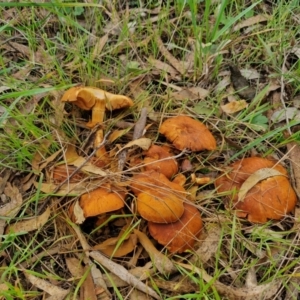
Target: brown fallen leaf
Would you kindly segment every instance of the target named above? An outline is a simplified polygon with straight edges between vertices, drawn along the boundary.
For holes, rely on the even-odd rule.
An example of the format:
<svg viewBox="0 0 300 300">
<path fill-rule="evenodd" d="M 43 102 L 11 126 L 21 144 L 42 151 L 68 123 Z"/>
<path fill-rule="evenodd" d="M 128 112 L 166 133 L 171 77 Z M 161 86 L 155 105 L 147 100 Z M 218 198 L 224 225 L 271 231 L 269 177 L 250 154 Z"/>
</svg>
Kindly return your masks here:
<svg viewBox="0 0 300 300">
<path fill-rule="evenodd" d="M 130 234 L 124 241 L 120 243 L 121 239 L 121 235 L 116 238 L 110 238 L 106 240 L 102 243 L 94 246 L 92 250 L 98 250 L 110 257 L 122 257 L 128 254 L 134 250 L 136 246 L 137 242 L 137 236 L 134 234 Z"/>
<path fill-rule="evenodd" d="M 248 103 L 244 100 L 241 100 L 237 101 L 232 101 L 224 105 L 221 105 L 221 110 L 227 114 L 232 114 L 240 111 L 247 107 L 248 107 Z"/>
<path fill-rule="evenodd" d="M 66 290 L 61 288 L 57 286 L 52 284 L 45 280 L 37 277 L 29 273 L 31 271 L 23 270 L 23 272 L 28 281 L 35 287 L 44 291 L 55 298 L 57 300 L 63 300 L 67 295 L 70 291 L 71 290 Z"/>
<path fill-rule="evenodd" d="M 237 31 L 245 27 L 249 27 L 258 23 L 265 22 L 270 19 L 270 16 L 260 14 L 249 18 L 241 22 L 234 26 L 233 31 Z"/>
<path fill-rule="evenodd" d="M 222 237 L 221 235 L 222 233 L 221 229 L 218 224 L 209 224 L 206 226 L 207 231 L 207 235 L 204 241 L 202 241 L 199 247 L 196 251 L 195 254 L 191 260 L 192 264 L 193 263 L 199 260 L 204 264 L 208 262 L 210 258 L 214 257 L 218 249 L 220 241 L 221 241 Z"/>
<path fill-rule="evenodd" d="M 95 292 L 95 287 L 92 276 L 91 275 L 90 268 L 89 270 L 88 266 L 85 266 L 84 269 L 84 273 L 85 279 L 83 283 L 80 288 L 80 300 L 87 300 L 85 299 L 93 300 L 97 300 L 97 296 Z"/>
<path fill-rule="evenodd" d="M 144 233 L 140 231 L 135 229 L 134 232 L 137 236 L 140 242 L 146 251 L 149 255 L 152 261 L 154 266 L 157 268 L 160 273 L 166 275 L 170 274 L 175 271 L 172 261 L 165 255 L 156 249 L 148 237 Z"/>
<path fill-rule="evenodd" d="M 72 275 L 74 277 L 79 279 L 83 276 L 84 272 L 84 269 L 82 265 L 80 260 L 74 257 L 68 257 L 65 259 L 66 265 L 69 271 Z"/>
<path fill-rule="evenodd" d="M 269 283 L 258 285 L 255 287 L 248 288 L 246 287 L 239 288 L 233 287 L 229 285 L 225 285 L 211 276 L 203 269 L 201 269 L 192 265 L 185 264 L 181 263 L 177 263 L 178 265 L 196 273 L 207 283 L 208 283 L 214 288 L 223 296 L 229 299 L 240 300 L 251 300 L 272 299 L 276 299 L 273 298 L 282 284 L 282 280 L 274 280 Z"/>
<path fill-rule="evenodd" d="M 193 101 L 200 99 L 202 100 L 206 98 L 209 94 L 209 91 L 200 87 L 193 87 L 189 88 L 186 88 L 179 91 L 174 92 L 169 96 L 168 94 L 168 97 L 171 97 L 177 100 L 182 101 L 187 99 Z"/>
<path fill-rule="evenodd" d="M 139 138 L 139 139 L 131 141 L 128 143 L 121 149 L 115 154 L 117 154 L 123 150 L 129 148 L 133 146 L 137 146 L 143 149 L 144 150 L 148 150 L 150 147 L 152 143 L 152 140 L 148 138 Z"/>
<path fill-rule="evenodd" d="M 10 225 L 6 228 L 6 233 L 12 232 L 16 233 L 23 232 L 28 232 L 40 229 L 48 220 L 50 216 L 50 209 L 49 206 L 43 214 L 33 218 L 15 223 Z"/>
<path fill-rule="evenodd" d="M 186 70 L 181 62 L 178 61 L 167 49 L 164 45 L 163 41 L 161 39 L 157 33 L 156 37 L 157 45 L 159 49 L 162 54 L 178 72 L 182 75 L 186 74 Z"/>
</svg>

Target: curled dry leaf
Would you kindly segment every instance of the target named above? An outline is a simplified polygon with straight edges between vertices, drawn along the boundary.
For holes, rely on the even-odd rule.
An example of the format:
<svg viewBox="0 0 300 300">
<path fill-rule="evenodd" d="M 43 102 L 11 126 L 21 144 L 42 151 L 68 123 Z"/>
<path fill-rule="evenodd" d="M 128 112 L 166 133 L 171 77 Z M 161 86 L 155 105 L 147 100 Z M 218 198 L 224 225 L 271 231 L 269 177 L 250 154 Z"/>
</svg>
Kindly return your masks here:
<svg viewBox="0 0 300 300">
<path fill-rule="evenodd" d="M 41 215 L 27 220 L 21 221 L 18 222 L 10 225 L 6 228 L 6 233 L 11 232 L 17 233 L 22 232 L 28 232 L 39 229 L 47 222 L 50 216 L 50 208 L 48 207 L 45 212 Z"/>
<path fill-rule="evenodd" d="M 148 150 L 150 147 L 152 143 L 152 140 L 148 138 L 139 138 L 139 139 L 131 141 L 128 143 L 121 149 L 115 154 L 117 154 L 123 150 L 127 148 L 129 148 L 133 146 L 137 146 L 144 150 Z"/>
<path fill-rule="evenodd" d="M 84 272 L 84 270 L 80 260 L 74 257 L 68 257 L 65 259 L 66 265 L 69 271 L 72 275 L 72 276 L 76 278 L 80 278 L 83 276 Z"/>
<path fill-rule="evenodd" d="M 137 236 L 134 234 L 130 234 L 127 238 L 122 241 L 120 236 L 116 238 L 110 238 L 105 241 L 104 242 L 93 247 L 93 250 L 98 250 L 110 257 L 122 257 L 128 254 L 134 250 L 136 246 L 137 242 Z"/>
</svg>

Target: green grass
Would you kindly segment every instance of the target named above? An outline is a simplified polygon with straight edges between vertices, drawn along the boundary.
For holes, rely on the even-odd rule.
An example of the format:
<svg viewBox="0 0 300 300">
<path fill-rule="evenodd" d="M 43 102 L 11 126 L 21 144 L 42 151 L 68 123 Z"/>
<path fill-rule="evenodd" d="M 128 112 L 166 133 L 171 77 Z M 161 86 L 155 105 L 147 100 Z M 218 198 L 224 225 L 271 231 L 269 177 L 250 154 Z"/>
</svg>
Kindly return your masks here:
<svg viewBox="0 0 300 300">
<path fill-rule="evenodd" d="M 83 112 L 68 104 L 63 106 L 60 101 L 63 92 L 75 84 L 92 85 L 134 98 L 135 105 L 128 110 L 106 114 L 104 131 L 115 131 L 118 121 L 137 122 L 142 107 L 149 107 L 147 136 L 158 143 L 164 143 L 165 139 L 158 133 L 158 127 L 166 117 L 185 113 L 206 123 L 218 139 L 218 151 L 186 154 L 199 174 L 220 171 L 230 163 L 254 153 L 263 157 L 273 155 L 280 159 L 286 154 L 287 143 L 299 140 L 299 120 L 274 124 L 266 117 L 273 108 L 272 95 L 284 88 L 284 102 L 287 107 L 294 105 L 292 99 L 299 94 L 300 70 L 299 58 L 291 51 L 293 47 L 299 48 L 298 1 L 278 1 L 273 5 L 268 1 L 224 1 L 168 0 L 161 6 L 155 1 L 127 1 L 103 1 L 103 4 L 62 1 L 39 3 L 0 2 L 0 9 L 0 173 L 1 181 L 9 173 L 7 181 L 18 187 L 24 201 L 19 212 L 15 217 L 0 217 L 8 224 L 34 217 L 47 196 L 33 184 L 49 181 L 53 166 L 64 158 L 62 154 L 47 160 L 50 156 L 72 143 L 85 154 L 89 154 L 93 136 L 82 124 L 90 118 L 90 112 Z M 219 281 L 223 284 L 240 288 L 247 282 L 247 275 L 252 268 L 256 269 L 258 285 L 263 285 L 278 279 L 282 282 L 277 297 L 285 297 L 298 275 L 299 253 L 297 227 L 293 227 L 294 217 L 278 223 L 270 222 L 264 225 L 254 225 L 234 217 L 224 207 L 221 195 L 217 196 L 212 184 L 197 189 L 196 204 L 201 212 L 206 228 L 216 223 L 221 227 L 220 243 L 206 264 L 189 262 L 193 254 L 167 255 L 176 263 L 184 261 L 191 269 L 177 265 L 178 271 L 168 278 L 154 271 L 145 282 L 165 299 L 225 299 L 213 282 Z M 39 278 L 47 279 L 70 292 L 66 299 L 76 299 L 83 281 L 73 277 L 65 262 L 66 257 L 82 257 L 83 250 L 69 222 L 67 209 L 77 198 L 52 196 L 50 203 L 52 214 L 48 222 L 37 231 L 20 233 L 1 233 L 0 295 L 0 299 L 43 299 L 43 290 L 34 288 L 24 275 L 22 266 Z M 256 69 L 261 75 L 261 79 L 250 81 L 255 86 L 259 85 L 260 92 L 247 108 L 231 116 L 223 113 L 219 107 L 227 102 L 228 86 L 217 91 L 217 84 L 229 75 L 228 63 L 236 64 L 241 69 Z M 110 224 L 127 222 L 126 236 L 138 225 L 143 229 L 146 223 L 137 216 L 133 200 L 122 214 L 117 212 L 96 229 L 89 224 L 82 228 L 91 246 L 116 235 L 121 228 Z M 185 74 L 172 76 L 149 59 L 155 59 L 176 68 L 160 50 L 157 35 L 161 38 L 165 47 L 180 63 L 188 61 L 190 64 Z M 172 94 L 181 88 L 201 87 L 211 92 L 205 99 L 176 99 Z M 196 290 L 186 292 L 169 290 L 156 284 L 158 279 L 168 282 L 185 280 L 197 286 Z M 116 299 L 125 299 L 132 292 L 131 287 L 120 287 L 114 282 L 110 291 Z M 236 25 L 256 15 L 269 15 L 267 21 L 235 30 Z M 114 153 L 131 140 L 132 130 L 107 146 Z M 32 171 L 32 162 L 38 151 L 41 155 L 40 163 L 47 162 L 42 171 Z M 210 282 L 205 281 L 192 267 L 203 268 L 214 279 Z M 123 258 L 111 259 L 129 269 L 132 253 Z M 142 266 L 149 262 L 149 257 L 143 253 L 136 265 Z M 51 255 L 46 251 L 58 245 L 62 249 Z M 276 92 L 268 93 L 268 86 L 278 84 Z M 124 169 L 125 179 L 130 180 L 132 173 Z M 29 189 L 22 190 L 30 179 L 32 184 Z M 130 154 L 139 156 L 140 152 L 130 150 Z M 292 130 L 289 139 L 285 134 L 287 130 Z M 45 140 L 50 142 L 44 150 Z M 0 184 L 1 194 L 6 194 Z M 7 291 L 1 290 L 5 283 Z M 33 264 L 25 265 L 33 259 Z M 102 273 L 110 273 L 102 268 Z"/>
</svg>

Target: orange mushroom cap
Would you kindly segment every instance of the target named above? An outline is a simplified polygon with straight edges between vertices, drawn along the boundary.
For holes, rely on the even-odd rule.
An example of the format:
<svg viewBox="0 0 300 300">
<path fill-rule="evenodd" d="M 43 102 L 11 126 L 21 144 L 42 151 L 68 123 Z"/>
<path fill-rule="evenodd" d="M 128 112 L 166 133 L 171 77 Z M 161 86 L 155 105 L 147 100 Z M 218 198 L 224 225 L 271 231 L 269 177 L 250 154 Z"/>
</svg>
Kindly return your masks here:
<svg viewBox="0 0 300 300">
<path fill-rule="evenodd" d="M 297 196 L 290 183 L 287 177 L 287 172 L 285 168 L 276 161 L 258 157 L 249 157 L 233 163 L 230 167 L 232 171 L 225 173 L 215 181 L 215 185 L 219 193 L 232 191 L 230 195 L 225 196 L 226 206 L 230 206 L 236 210 L 237 216 L 247 218 L 250 222 L 257 223 L 265 223 L 269 219 L 279 220 L 294 209 L 297 200 Z M 243 200 L 238 200 L 238 192 L 243 184 L 250 175 L 262 168 L 272 168 L 283 174 L 281 175 L 269 177 L 259 182 L 249 190 Z"/>
<path fill-rule="evenodd" d="M 81 196 L 79 203 L 84 212 L 84 216 L 87 217 L 96 216 L 108 212 L 114 211 L 123 208 L 124 206 L 125 193 L 122 191 L 115 191 L 112 189 L 104 187 L 101 187 Z"/>
<path fill-rule="evenodd" d="M 144 164 L 145 164 L 144 168 L 146 171 L 153 170 L 163 174 L 168 178 L 170 178 L 174 176 L 178 171 L 178 165 L 176 161 L 172 158 L 171 157 L 170 153 L 164 148 L 156 145 L 152 145 L 145 154 L 146 156 L 144 159 Z"/>
<path fill-rule="evenodd" d="M 161 173 L 153 171 L 148 171 L 135 176 L 132 179 L 131 189 L 137 197 L 137 209 L 142 217 L 149 221 L 160 223 L 176 222 L 180 218 L 184 211 L 183 201 L 185 200 L 186 192 L 184 188 L 178 184 L 171 182 Z"/>
<path fill-rule="evenodd" d="M 150 192 L 143 192 L 138 194 L 137 201 L 137 210 L 140 215 L 145 219 L 156 223 L 165 223 L 176 222 L 181 217 L 184 212 L 183 200 L 179 198 L 176 194 L 168 193 L 163 193 L 159 191 L 152 191 Z"/>
<path fill-rule="evenodd" d="M 71 102 L 76 105 L 80 108 L 86 110 L 92 110 L 92 120 L 86 125 L 92 128 L 98 123 L 102 123 L 104 118 L 105 108 L 111 111 L 116 109 L 127 108 L 134 104 L 130 98 L 123 95 L 116 95 L 95 87 L 91 87 L 77 86 L 78 87 L 73 87 L 66 91 L 62 97 L 61 101 L 66 102 Z"/>
<path fill-rule="evenodd" d="M 172 142 L 175 147 L 180 150 L 187 148 L 193 151 L 210 150 L 216 149 L 216 141 L 215 139 L 207 127 L 202 123 L 187 116 L 178 116 L 167 119 L 163 122 L 159 130 L 160 133 L 166 136 L 169 141 Z"/>
<path fill-rule="evenodd" d="M 160 244 L 164 245 L 170 252 L 175 253 L 181 253 L 187 250 L 193 250 L 195 242 L 199 236 L 203 227 L 203 225 L 200 213 L 197 208 L 190 204 L 184 202 L 184 212 L 180 219 L 174 223 L 164 224 L 159 224 L 151 222 L 148 222 L 149 231 L 152 237 L 157 240 Z"/>
<path fill-rule="evenodd" d="M 162 193 L 169 193 L 167 192 L 175 193 L 184 197 L 186 193 L 185 189 L 180 185 L 175 182 L 171 182 L 164 174 L 151 170 L 152 171 L 147 171 L 134 176 L 133 175 L 132 182 L 130 186 L 133 193 L 137 196 L 143 192 L 150 192 L 159 190 Z"/>
</svg>

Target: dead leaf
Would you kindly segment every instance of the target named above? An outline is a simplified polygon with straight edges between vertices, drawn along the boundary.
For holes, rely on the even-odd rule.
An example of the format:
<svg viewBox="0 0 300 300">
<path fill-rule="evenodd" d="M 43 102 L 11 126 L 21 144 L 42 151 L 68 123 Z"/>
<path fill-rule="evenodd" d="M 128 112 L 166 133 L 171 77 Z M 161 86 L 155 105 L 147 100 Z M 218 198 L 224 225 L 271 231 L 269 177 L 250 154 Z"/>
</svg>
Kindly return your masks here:
<svg viewBox="0 0 300 300">
<path fill-rule="evenodd" d="M 76 201 L 74 205 L 73 212 L 74 219 L 76 224 L 82 224 L 85 220 L 86 219 L 84 215 L 84 212 L 79 203 L 79 201 Z"/>
<path fill-rule="evenodd" d="M 100 38 L 99 38 L 94 47 L 91 57 L 92 60 L 96 59 L 94 58 L 99 58 L 99 56 L 101 53 L 108 40 L 108 34 L 105 34 L 105 35 Z"/>
<path fill-rule="evenodd" d="M 158 270 L 161 274 L 167 275 L 171 274 L 174 270 L 174 266 L 171 260 L 165 255 L 156 249 L 150 240 L 144 233 L 140 231 L 135 229 L 134 232 L 138 237 L 139 241 L 142 245 L 151 258 L 153 264 Z"/>
<path fill-rule="evenodd" d="M 171 97 L 177 100 L 182 101 L 187 99 L 193 101 L 201 99 L 203 100 L 204 99 L 209 95 L 209 91 L 200 87 L 194 87 L 190 88 L 187 88 L 183 89 L 180 91 L 178 91 L 171 93 L 170 97 Z"/>
<path fill-rule="evenodd" d="M 97 300 L 97 296 L 95 292 L 95 288 L 92 276 L 91 275 L 90 268 L 86 266 L 85 268 L 84 266 L 84 276 L 86 276 L 86 277 L 83 283 L 80 288 L 80 300 L 87 300 L 85 299 L 93 300 Z"/>
<path fill-rule="evenodd" d="M 76 160 L 69 164 L 72 165 L 73 165 L 79 168 L 83 171 L 85 171 L 94 174 L 99 175 L 104 177 L 108 176 L 108 173 L 104 171 L 100 168 L 94 165 L 90 162 L 86 160 L 86 158 L 79 156 Z"/>
<path fill-rule="evenodd" d="M 241 22 L 235 26 L 234 25 L 233 31 L 237 31 L 245 27 L 249 27 L 258 23 L 265 22 L 268 20 L 269 20 L 270 16 L 260 14 L 249 18 Z"/>
<path fill-rule="evenodd" d="M 154 59 L 153 57 L 149 57 L 148 60 L 149 63 L 157 69 L 161 71 L 164 71 L 170 74 L 172 78 L 172 79 L 176 79 L 178 80 L 181 78 L 178 75 L 178 71 L 174 68 L 168 64 L 159 60 Z"/>
<path fill-rule="evenodd" d="M 215 288 L 220 294 L 229 299 L 240 300 L 252 300 L 271 299 L 275 299 L 274 297 L 282 283 L 281 280 L 274 280 L 269 283 L 258 285 L 259 286 L 249 288 L 245 287 L 239 288 L 233 287 L 229 285 L 225 285 L 211 276 L 203 269 L 201 269 L 195 266 L 181 263 L 176 263 L 179 265 L 189 270 L 194 272 L 203 278 L 203 280 L 211 285 L 211 287 Z"/>
<path fill-rule="evenodd" d="M 268 178 L 276 176 L 285 176 L 280 172 L 274 169 L 270 168 L 263 168 L 258 170 L 252 174 L 245 180 L 240 189 L 238 195 L 238 201 L 244 201 L 244 199 L 248 192 L 259 182 Z"/>
<path fill-rule="evenodd" d="M 29 271 L 25 270 L 24 269 L 24 274 L 28 281 L 35 287 L 44 291 L 50 295 L 56 297 L 55 299 L 59 300 L 63 300 L 70 291 L 71 290 L 66 290 L 52 284 L 47 281 L 30 274 Z"/>
<path fill-rule="evenodd" d="M 292 120 L 300 120 L 300 110 L 294 107 L 288 107 L 285 109 L 281 109 L 277 111 L 275 111 L 271 117 L 271 119 L 274 123 L 278 123 L 287 120 L 285 119 Z"/>
<path fill-rule="evenodd" d="M 242 110 L 247 107 L 248 107 L 248 103 L 244 100 L 238 100 L 240 101 L 235 101 L 229 102 L 229 103 L 225 105 L 221 105 L 221 107 L 222 111 L 226 113 L 226 114 L 230 114 L 238 112 Z"/>
<path fill-rule="evenodd" d="M 134 250 L 136 246 L 137 242 L 137 237 L 135 234 L 131 234 L 121 243 L 120 244 L 121 237 L 119 236 L 116 238 L 110 238 L 104 241 L 104 242 L 93 247 L 93 250 L 98 250 L 110 257 L 122 257 L 128 254 Z"/>
<path fill-rule="evenodd" d="M 203 264 L 208 262 L 216 253 L 218 249 L 219 245 L 220 242 L 222 238 L 221 234 L 222 234 L 221 228 L 216 224 L 208 224 L 207 227 L 207 235 L 204 241 L 202 241 L 194 256 L 191 261 L 195 263 L 199 259 Z"/>
<path fill-rule="evenodd" d="M 152 143 L 152 140 L 148 138 L 141 138 L 131 141 L 128 143 L 121 149 L 116 153 L 116 155 L 122 151 L 123 150 L 127 148 L 129 148 L 133 146 L 137 146 L 143 149 L 144 150 L 148 150 L 150 147 Z"/>
<path fill-rule="evenodd" d="M 154 290 L 132 275 L 121 265 L 114 262 L 103 255 L 96 251 L 91 251 L 90 253 L 89 251 L 89 256 L 96 260 L 99 263 L 106 268 L 111 272 L 118 275 L 118 277 L 126 282 L 130 285 L 148 294 L 154 298 L 158 300 L 162 299 L 161 298 Z"/>
<path fill-rule="evenodd" d="M 10 200 L 9 202 L 4 205 L 0 208 L 0 216 L 3 217 L 8 217 L 13 218 L 19 211 L 23 202 L 23 199 L 21 194 L 16 186 L 12 186 L 11 183 L 7 182 L 7 184 L 5 188 L 4 189 L 4 193 Z"/>
<path fill-rule="evenodd" d="M 127 287 L 128 285 L 128 283 L 118 277 L 116 274 L 112 273 L 107 273 L 102 275 L 108 288 L 113 287 Z"/>
<path fill-rule="evenodd" d="M 187 72 L 186 71 L 182 63 L 177 60 L 167 49 L 164 45 L 163 41 L 161 39 L 157 34 L 156 36 L 157 46 L 162 54 L 170 63 L 181 75 L 183 75 Z"/>
<path fill-rule="evenodd" d="M 129 128 L 125 129 L 119 130 L 115 130 L 109 135 L 108 139 L 108 142 L 112 143 L 113 142 L 127 133 L 128 133 L 128 131 L 132 128 Z"/>
<path fill-rule="evenodd" d="M 22 232 L 28 232 L 40 229 L 48 220 L 50 216 L 50 208 L 48 207 L 45 212 L 41 215 L 33 218 L 27 219 L 29 220 L 20 221 L 16 223 L 9 225 L 6 229 L 6 233 L 12 232 L 17 233 Z"/>
<path fill-rule="evenodd" d="M 72 275 L 74 277 L 79 279 L 83 276 L 84 272 L 84 269 L 81 263 L 81 261 L 74 257 L 68 257 L 65 259 L 66 265 L 69 271 Z"/>
</svg>

